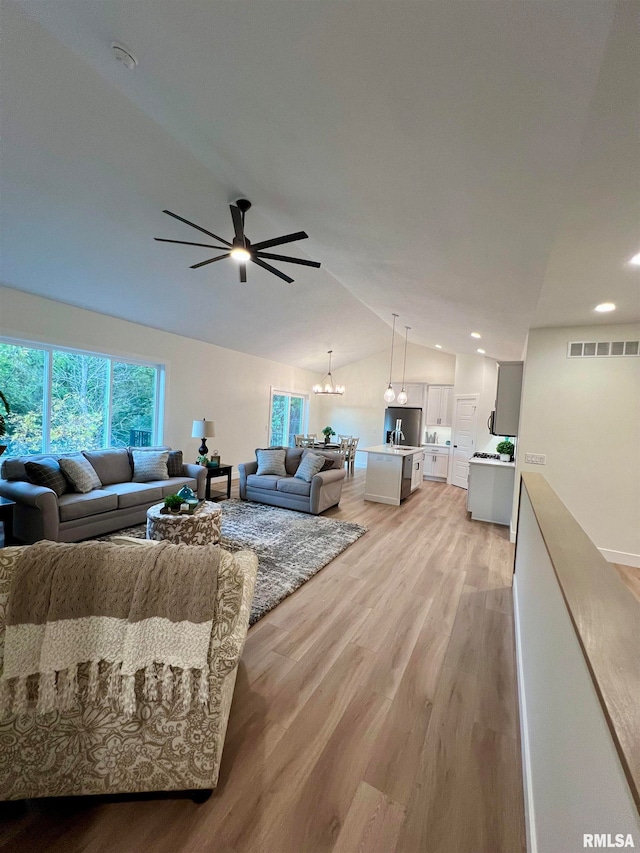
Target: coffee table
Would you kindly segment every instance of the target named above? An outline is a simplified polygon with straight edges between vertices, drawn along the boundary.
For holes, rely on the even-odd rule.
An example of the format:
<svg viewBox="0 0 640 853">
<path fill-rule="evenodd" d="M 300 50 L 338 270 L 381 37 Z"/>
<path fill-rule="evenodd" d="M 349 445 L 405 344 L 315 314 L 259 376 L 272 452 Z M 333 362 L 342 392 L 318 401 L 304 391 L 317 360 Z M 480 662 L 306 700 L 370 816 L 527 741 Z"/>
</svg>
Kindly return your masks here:
<svg viewBox="0 0 640 853">
<path fill-rule="evenodd" d="M 204 545 L 218 543 L 220 539 L 222 510 L 217 504 L 205 501 L 199 505 L 192 514 L 180 513 L 160 513 L 165 504 L 161 503 L 151 506 L 147 511 L 147 540 L 168 541 L 174 544 Z"/>
</svg>

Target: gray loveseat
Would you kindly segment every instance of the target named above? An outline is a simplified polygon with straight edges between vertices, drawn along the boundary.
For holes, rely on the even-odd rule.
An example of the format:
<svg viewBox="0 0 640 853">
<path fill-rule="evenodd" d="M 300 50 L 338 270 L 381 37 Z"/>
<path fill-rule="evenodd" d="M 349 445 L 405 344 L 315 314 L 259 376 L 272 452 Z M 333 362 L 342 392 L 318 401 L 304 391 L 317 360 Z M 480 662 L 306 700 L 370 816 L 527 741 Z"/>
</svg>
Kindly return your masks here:
<svg viewBox="0 0 640 853">
<path fill-rule="evenodd" d="M 241 499 L 314 514 L 318 514 L 331 507 L 339 504 L 343 482 L 346 475 L 343 458 L 340 454 L 321 450 L 311 450 L 307 448 L 286 448 L 285 467 L 287 473 L 285 477 L 274 475 L 257 475 L 258 465 L 256 461 L 238 465 L 240 479 L 239 492 Z M 326 457 L 331 463 L 331 467 L 315 475 L 309 483 L 294 476 L 304 455 L 311 452 Z"/>
<path fill-rule="evenodd" d="M 24 466 L 26 462 L 53 458 L 54 453 L 9 458 L 4 461 L 0 470 L 0 495 L 15 501 L 13 516 L 13 536 L 25 545 L 44 539 L 55 541 L 72 542 L 96 536 L 143 522 L 148 508 L 186 485 L 195 490 L 199 498 L 205 498 L 206 469 L 193 464 L 182 464 L 182 475 L 144 483 L 132 483 L 133 471 L 128 450 L 124 448 L 110 448 L 105 450 L 82 451 L 97 473 L 103 486 L 82 494 L 70 490 L 59 496 L 52 489 L 30 483 Z M 75 454 L 55 454 L 56 458 Z M 168 446 L 153 450 L 169 450 Z"/>
</svg>

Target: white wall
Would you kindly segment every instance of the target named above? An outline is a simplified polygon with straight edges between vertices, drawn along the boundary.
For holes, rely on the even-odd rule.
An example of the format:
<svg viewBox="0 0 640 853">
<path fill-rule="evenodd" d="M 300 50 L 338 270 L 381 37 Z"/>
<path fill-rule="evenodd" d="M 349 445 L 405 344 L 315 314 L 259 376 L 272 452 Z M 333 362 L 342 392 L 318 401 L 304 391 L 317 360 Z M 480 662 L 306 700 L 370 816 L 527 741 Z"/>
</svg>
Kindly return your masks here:
<svg viewBox="0 0 640 853">
<path fill-rule="evenodd" d="M 475 452 L 495 452 L 495 447 L 502 437 L 495 437 L 490 434 L 487 426 L 487 422 L 491 412 L 495 407 L 495 403 L 497 383 L 497 362 L 484 356 L 468 355 L 460 355 L 456 356 L 454 387 L 454 426 L 455 424 L 455 396 L 478 394 L 478 414 Z"/>
<path fill-rule="evenodd" d="M 317 404 L 311 391 L 312 385 L 321 378 L 315 373 L 147 327 L 6 288 L 0 288 L 0 334 L 35 342 L 43 342 L 147 360 L 165 365 L 166 379 L 164 442 L 185 452 L 185 459 L 195 458 L 199 442 L 191 437 L 192 420 L 204 417 L 215 421 L 216 437 L 208 440 L 209 451 L 219 450 L 223 461 L 234 465 L 254 458 L 254 448 L 268 444 L 268 425 L 271 387 L 310 395 L 310 420 L 314 421 Z"/>
<path fill-rule="evenodd" d="M 637 846 L 640 826 L 635 805 L 597 694 L 527 493 L 523 490 L 514 586 L 515 624 L 528 840 L 528 850 L 532 853 L 552 853 L 583 850 L 583 833 L 631 833 Z"/>
<path fill-rule="evenodd" d="M 599 326 L 537 329 L 530 331 L 525 365 L 517 463 L 517 472 L 530 470 L 543 474 L 576 519 L 607 559 L 629 565 L 640 565 L 640 358 L 634 357 L 567 359 L 568 341 L 606 341 L 639 340 L 640 328 L 636 325 Z M 546 466 L 524 464 L 525 453 L 546 454 Z"/>
<path fill-rule="evenodd" d="M 359 447 L 381 444 L 383 436 L 384 412 L 387 406 L 383 396 L 389 380 L 390 351 L 387 350 L 333 371 L 335 381 L 346 386 L 344 397 L 318 398 L 319 407 L 314 411 L 313 430 L 319 432 L 325 425 L 331 425 L 337 433 L 360 436 Z M 405 382 L 423 382 L 431 384 L 453 384 L 455 365 L 455 356 L 420 346 L 408 344 Z M 400 382 L 402 378 L 403 345 L 397 335 L 394 358 L 393 382 Z M 364 464 L 364 455 L 357 461 Z"/>
</svg>

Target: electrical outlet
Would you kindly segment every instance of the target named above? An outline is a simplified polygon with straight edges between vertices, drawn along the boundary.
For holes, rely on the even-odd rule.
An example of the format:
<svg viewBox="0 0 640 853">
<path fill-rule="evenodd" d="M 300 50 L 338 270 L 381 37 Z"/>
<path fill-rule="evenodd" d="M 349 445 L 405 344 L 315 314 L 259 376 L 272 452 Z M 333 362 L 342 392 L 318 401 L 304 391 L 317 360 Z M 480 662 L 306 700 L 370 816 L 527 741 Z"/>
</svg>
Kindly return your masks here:
<svg viewBox="0 0 640 853">
<path fill-rule="evenodd" d="M 525 463 L 533 464 L 546 465 L 546 454 L 541 454 L 525 453 Z"/>
</svg>

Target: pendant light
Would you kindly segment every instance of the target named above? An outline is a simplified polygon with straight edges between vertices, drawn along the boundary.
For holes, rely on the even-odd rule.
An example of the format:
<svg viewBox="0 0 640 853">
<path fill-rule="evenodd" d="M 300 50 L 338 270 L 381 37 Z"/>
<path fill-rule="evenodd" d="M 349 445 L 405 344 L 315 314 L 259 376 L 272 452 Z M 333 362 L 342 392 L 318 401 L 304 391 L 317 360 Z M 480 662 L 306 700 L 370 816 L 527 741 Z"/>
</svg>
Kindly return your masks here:
<svg viewBox="0 0 640 853">
<path fill-rule="evenodd" d="M 390 373 L 388 386 L 384 393 L 384 400 L 388 403 L 395 401 L 395 392 L 391 384 L 393 360 L 393 355 L 395 332 L 395 326 L 396 320 L 399 315 L 393 312 L 392 340 L 391 343 L 391 350 Z"/>
<path fill-rule="evenodd" d="M 405 337 L 404 360 L 403 369 L 402 388 L 400 393 L 398 394 L 397 401 L 399 405 L 406 405 L 408 398 L 405 388 L 406 359 L 407 351 L 408 332 L 410 329 L 410 327 L 405 326 Z"/>
<path fill-rule="evenodd" d="M 329 368 L 327 373 L 323 378 L 322 382 L 313 386 L 313 390 L 314 394 L 333 395 L 343 395 L 345 391 L 345 386 L 335 384 L 331 372 L 331 364 L 332 350 L 328 350 L 329 360 Z"/>
</svg>

